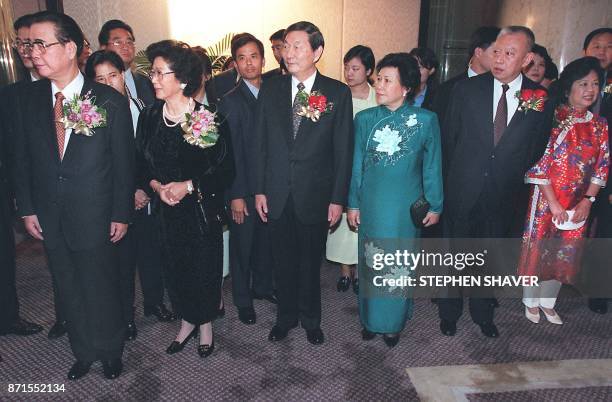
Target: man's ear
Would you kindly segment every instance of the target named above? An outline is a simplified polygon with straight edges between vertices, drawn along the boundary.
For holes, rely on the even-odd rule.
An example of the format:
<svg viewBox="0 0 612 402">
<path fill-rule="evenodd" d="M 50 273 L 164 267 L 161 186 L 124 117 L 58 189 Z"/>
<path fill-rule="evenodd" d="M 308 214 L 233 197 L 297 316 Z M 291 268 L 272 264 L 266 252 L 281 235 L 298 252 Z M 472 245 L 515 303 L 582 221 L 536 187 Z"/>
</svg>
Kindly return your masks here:
<svg viewBox="0 0 612 402">
<path fill-rule="evenodd" d="M 74 59 L 78 58 L 77 53 L 77 45 L 72 41 L 65 43 L 66 50 L 68 53 L 70 59 Z"/>
<path fill-rule="evenodd" d="M 319 46 L 314 52 L 314 63 L 318 62 L 320 58 L 322 55 L 323 51 L 323 47 L 321 46 Z"/>
</svg>

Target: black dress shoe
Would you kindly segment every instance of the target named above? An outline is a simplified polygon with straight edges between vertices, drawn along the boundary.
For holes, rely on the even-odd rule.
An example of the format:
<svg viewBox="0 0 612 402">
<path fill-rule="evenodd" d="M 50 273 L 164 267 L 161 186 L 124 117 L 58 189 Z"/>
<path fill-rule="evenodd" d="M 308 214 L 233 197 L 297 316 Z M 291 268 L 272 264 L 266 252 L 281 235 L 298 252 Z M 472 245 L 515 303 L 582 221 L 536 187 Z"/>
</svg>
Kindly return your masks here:
<svg viewBox="0 0 612 402">
<path fill-rule="evenodd" d="M 66 334 L 67 333 L 66 322 L 67 321 L 56 321 L 49 331 L 47 336 L 50 340 L 59 338 Z"/>
<path fill-rule="evenodd" d="M 137 336 L 137 330 L 136 326 L 134 322 L 131 322 L 127 324 L 126 331 L 126 340 L 129 341 L 135 340 Z"/>
<path fill-rule="evenodd" d="M 368 341 L 373 339 L 376 337 L 376 333 L 368 331 L 367 329 L 363 328 L 361 332 L 361 336 L 364 341 Z"/>
<path fill-rule="evenodd" d="M 27 336 L 35 334 L 43 330 L 43 327 L 37 324 L 32 323 L 22 319 L 18 318 L 17 320 L 7 327 L 3 329 L 0 329 L 0 335 L 9 335 L 9 334 L 21 336 Z"/>
<path fill-rule="evenodd" d="M 450 336 L 454 336 L 456 333 L 456 322 L 454 321 L 450 321 L 442 319 L 440 322 L 440 329 L 443 335 Z"/>
<path fill-rule="evenodd" d="M 342 276 L 338 279 L 337 286 L 337 291 L 340 292 L 346 292 L 350 287 L 351 281 L 350 277 Z"/>
<path fill-rule="evenodd" d="M 148 317 L 148 316 L 153 315 L 157 317 L 158 321 L 163 322 L 170 322 L 176 320 L 176 315 L 172 312 L 166 308 L 166 307 L 163 303 L 152 307 L 145 307 L 144 311 L 144 315 Z"/>
<path fill-rule="evenodd" d="M 203 345 L 199 345 L 197 349 L 198 354 L 201 358 L 205 358 L 211 355 L 214 350 L 214 339 L 212 343 L 213 344 L 207 345 L 209 344 Z"/>
<path fill-rule="evenodd" d="M 258 300 L 265 300 L 273 304 L 278 304 L 278 301 L 274 293 L 270 294 L 260 295 L 255 292 L 252 292 L 252 298 Z"/>
<path fill-rule="evenodd" d="M 318 345 L 324 343 L 324 335 L 321 329 L 319 328 L 318 328 L 310 330 L 306 330 L 306 333 L 308 342 L 314 345 Z"/>
<path fill-rule="evenodd" d="M 114 359 L 110 360 L 103 360 L 102 363 L 104 376 L 108 379 L 115 379 L 121 375 L 123 369 L 123 365 L 121 359 Z"/>
<path fill-rule="evenodd" d="M 198 327 L 196 326 L 188 336 L 181 342 L 174 340 L 169 346 L 166 350 L 167 355 L 168 354 L 174 354 L 183 350 L 183 349 L 189 340 L 197 334 Z"/>
<path fill-rule="evenodd" d="M 352 282 L 352 288 L 354 293 L 358 295 L 359 293 L 359 280 L 358 278 L 354 278 Z"/>
<path fill-rule="evenodd" d="M 281 328 L 275 325 L 270 332 L 268 336 L 268 340 L 273 342 L 278 341 L 280 341 L 286 338 L 288 334 L 289 330 Z"/>
<path fill-rule="evenodd" d="M 400 337 L 400 335 L 399 334 L 393 335 L 389 335 L 385 334 L 384 336 L 383 334 L 383 339 L 386 345 L 390 348 L 391 348 L 397 345 L 399 341 Z"/>
<path fill-rule="evenodd" d="M 256 315 L 254 310 L 253 307 L 239 307 L 238 310 L 238 316 L 240 321 L 245 324 L 250 325 L 255 324 L 256 322 Z"/>
<path fill-rule="evenodd" d="M 607 299 L 596 298 L 592 298 L 588 300 L 588 306 L 590 310 L 598 314 L 606 314 L 608 311 L 608 304 Z"/>
<path fill-rule="evenodd" d="M 92 362 L 86 362 L 76 361 L 71 368 L 68 373 L 67 378 L 71 380 L 76 380 L 83 377 L 84 376 L 88 373 L 92 364 Z"/>
<path fill-rule="evenodd" d="M 492 323 L 487 323 L 479 325 L 481 330 L 482 334 L 490 338 L 495 338 L 499 337 L 499 333 L 496 326 L 491 322 Z"/>
</svg>

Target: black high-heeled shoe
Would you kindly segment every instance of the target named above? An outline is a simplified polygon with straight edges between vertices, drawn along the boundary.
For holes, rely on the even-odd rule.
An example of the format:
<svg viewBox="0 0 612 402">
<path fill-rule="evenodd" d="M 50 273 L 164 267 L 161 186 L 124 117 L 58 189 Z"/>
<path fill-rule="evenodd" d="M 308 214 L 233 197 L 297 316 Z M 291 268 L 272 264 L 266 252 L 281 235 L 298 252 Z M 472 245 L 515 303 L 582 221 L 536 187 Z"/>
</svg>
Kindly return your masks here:
<svg viewBox="0 0 612 402">
<path fill-rule="evenodd" d="M 199 345 L 197 349 L 198 354 L 201 358 L 205 358 L 209 356 L 213 353 L 215 344 L 214 343 L 214 338 L 212 342 L 209 346 L 208 344 L 204 345 Z"/>
<path fill-rule="evenodd" d="M 174 354 L 183 350 L 188 341 L 196 335 L 198 331 L 198 327 L 196 326 L 186 338 L 181 342 L 174 340 L 169 346 L 166 350 L 167 355 L 168 354 Z"/>
</svg>

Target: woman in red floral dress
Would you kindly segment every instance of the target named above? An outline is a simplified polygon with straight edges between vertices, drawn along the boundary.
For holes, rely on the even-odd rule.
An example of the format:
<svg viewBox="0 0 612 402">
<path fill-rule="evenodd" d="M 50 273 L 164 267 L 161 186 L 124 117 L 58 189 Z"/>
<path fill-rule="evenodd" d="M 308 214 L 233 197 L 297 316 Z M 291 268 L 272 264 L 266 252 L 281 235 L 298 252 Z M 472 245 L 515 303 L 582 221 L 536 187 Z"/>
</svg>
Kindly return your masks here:
<svg viewBox="0 0 612 402">
<path fill-rule="evenodd" d="M 534 185 L 531 195 L 518 270 L 518 275 L 529 275 L 539 277 L 539 286 L 523 288 L 523 300 L 526 318 L 535 323 L 540 322 L 539 308 L 543 311 L 548 322 L 562 325 L 562 320 L 554 309 L 557 295 L 562 283 L 573 284 L 577 274 L 586 232 L 584 221 L 588 218 L 592 203 L 601 187 L 605 187 L 610 162 L 607 123 L 605 119 L 591 113 L 588 109 L 596 100 L 603 84 L 603 72 L 596 58 L 584 57 L 567 65 L 560 78 L 561 102 L 555 113 L 555 123 L 545 152 L 539 162 L 526 173 L 525 181 Z"/>
</svg>

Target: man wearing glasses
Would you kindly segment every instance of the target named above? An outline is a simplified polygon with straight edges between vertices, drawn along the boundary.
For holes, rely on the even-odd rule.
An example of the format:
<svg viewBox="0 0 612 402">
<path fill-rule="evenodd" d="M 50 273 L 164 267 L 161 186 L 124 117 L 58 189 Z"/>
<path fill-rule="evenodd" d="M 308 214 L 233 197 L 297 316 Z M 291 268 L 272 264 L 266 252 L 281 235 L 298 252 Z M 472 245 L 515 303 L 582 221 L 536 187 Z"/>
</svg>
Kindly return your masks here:
<svg viewBox="0 0 612 402">
<path fill-rule="evenodd" d="M 16 335 L 23 336 L 32 335 L 42 331 L 42 326 L 27 321 L 20 318 L 15 279 L 16 268 L 15 261 L 15 242 L 13 229 L 14 217 L 14 208 L 11 182 L 9 178 L 9 158 L 12 148 L 12 139 L 14 135 L 11 123 L 20 110 L 13 107 L 12 100 L 25 84 L 38 78 L 37 74 L 29 57 L 26 56 L 24 42 L 27 42 L 30 28 L 30 16 L 26 15 L 15 21 L 14 26 L 16 37 L 13 47 L 18 53 L 24 65 L 28 70 L 28 75 L 20 82 L 3 88 L 0 92 L 0 238 L 0 335 Z"/>
<path fill-rule="evenodd" d="M 84 78 L 78 68 L 77 60 L 83 49 L 83 33 L 74 20 L 65 14 L 43 11 L 33 15 L 26 50 L 42 79 L 27 85 L 17 98 L 13 99 L 21 113 L 15 127 L 14 180 L 17 209 L 29 234 L 43 243 L 51 271 L 56 281 L 61 311 L 65 316 L 70 344 L 76 360 L 67 376 L 73 381 L 86 375 L 94 361 L 101 360 L 105 377 L 111 379 L 119 377 L 123 367 L 121 359 L 125 337 L 119 288 L 118 243 L 126 233 L 134 203 L 134 142 L 131 116 L 127 99 L 109 87 Z M 92 131 L 73 129 L 61 120 L 67 115 L 64 109 L 69 102 L 86 96 L 90 98 L 94 106 L 103 109 L 95 112 L 106 116 L 103 123 L 92 127 L 84 117 L 83 122 Z M 78 112 L 95 119 L 85 108 L 82 104 Z"/>
<path fill-rule="evenodd" d="M 125 81 L 128 92 L 128 96 L 142 100 L 147 106 L 153 103 L 155 99 L 154 91 L 151 83 L 147 77 L 141 74 L 132 71 L 133 64 L 136 53 L 135 48 L 135 39 L 132 28 L 123 21 L 114 19 L 105 22 L 100 31 L 98 38 L 100 48 L 110 50 L 118 54 L 124 62 L 125 68 Z"/>
</svg>

